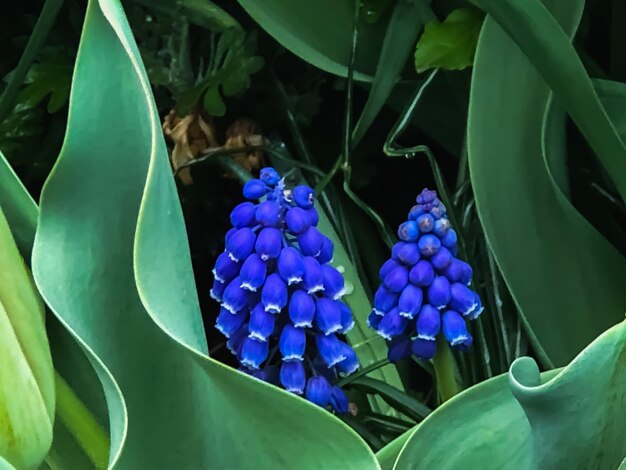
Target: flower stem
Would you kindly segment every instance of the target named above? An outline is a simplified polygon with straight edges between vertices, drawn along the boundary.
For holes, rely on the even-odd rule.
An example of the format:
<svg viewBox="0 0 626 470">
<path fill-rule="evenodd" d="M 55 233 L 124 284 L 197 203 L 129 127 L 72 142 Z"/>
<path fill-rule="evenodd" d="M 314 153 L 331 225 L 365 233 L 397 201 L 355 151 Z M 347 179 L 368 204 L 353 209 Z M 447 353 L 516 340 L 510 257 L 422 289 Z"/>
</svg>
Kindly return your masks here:
<svg viewBox="0 0 626 470">
<path fill-rule="evenodd" d="M 108 466 L 110 442 L 107 435 L 91 413 L 82 402 L 63 378 L 55 370 L 56 400 L 56 412 L 57 416 L 92 462 L 97 469 L 104 469 Z"/>
<path fill-rule="evenodd" d="M 4 120 L 8 113 L 13 109 L 18 92 L 29 70 L 39 51 L 43 45 L 63 3 L 63 0 L 46 0 L 44 5 L 23 53 L 4 92 L 0 98 L 0 122 Z"/>
<path fill-rule="evenodd" d="M 459 383 L 456 363 L 449 347 L 444 338 L 440 335 L 437 339 L 437 351 L 433 360 L 438 391 L 442 403 L 459 393 L 462 389 Z"/>
</svg>

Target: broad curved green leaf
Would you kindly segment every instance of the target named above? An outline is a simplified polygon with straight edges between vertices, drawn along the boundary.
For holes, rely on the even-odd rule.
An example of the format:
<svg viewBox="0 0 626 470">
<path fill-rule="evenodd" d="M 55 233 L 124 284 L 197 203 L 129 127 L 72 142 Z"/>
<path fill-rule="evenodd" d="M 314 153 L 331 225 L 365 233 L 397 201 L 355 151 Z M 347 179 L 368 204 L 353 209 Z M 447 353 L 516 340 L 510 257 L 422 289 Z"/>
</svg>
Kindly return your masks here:
<svg viewBox="0 0 626 470">
<path fill-rule="evenodd" d="M 354 20 L 354 2 L 349 0 L 344 1 L 328 0 L 239 0 L 239 3 L 254 20 L 284 47 L 302 59 L 327 72 L 342 76 L 347 76 Z M 355 66 L 355 80 L 371 81 L 375 71 L 388 22 L 382 19 L 374 24 L 359 24 L 359 43 Z"/>
<path fill-rule="evenodd" d="M 327 412 L 295 396 L 225 366 L 207 357 L 207 348 L 193 280 L 183 220 L 151 91 L 141 60 L 120 4 L 114 0 L 91 0 L 88 8 L 72 86 L 67 134 L 63 149 L 42 193 L 40 222 L 35 243 L 33 265 L 37 283 L 48 304 L 105 363 L 120 385 L 128 407 L 128 434 L 118 467 L 134 469 L 139 468 L 377 468 L 376 459 L 356 433 Z M 121 448 L 123 441 L 111 416 L 112 443 Z"/>
<path fill-rule="evenodd" d="M 576 51 L 566 33 L 570 33 L 548 8 L 539 0 L 469 0 L 474 4 L 494 17 L 502 27 L 518 45 L 552 89 L 562 106 L 566 109 L 613 180 L 623 200 L 626 200 L 626 148 L 594 90 L 592 83 Z M 562 8 L 576 9 L 568 2 L 562 2 Z"/>
<path fill-rule="evenodd" d="M 475 386 L 454 397 L 439 408 L 422 423 L 410 437 L 400 454 L 395 469 L 463 469 L 470 468 L 493 469 L 511 468 L 520 469 L 562 469 L 617 468 L 626 453 L 626 441 L 623 434 L 623 424 L 626 420 L 626 409 L 623 405 L 626 398 L 626 321 L 606 331 L 565 368 L 540 374 L 536 363 L 528 357 L 517 359 L 509 372 Z"/>
<path fill-rule="evenodd" d="M 103 386 L 108 392 L 108 410 L 112 423 L 121 423 L 122 432 L 119 438 L 125 433 L 126 412 L 124 402 L 115 381 L 97 356 L 78 340 L 73 331 L 50 315 L 45 319 L 55 367 L 71 385 L 74 392 L 96 416 L 100 424 L 108 424 L 107 411 L 104 407 Z M 6 218 L 24 259 L 30 259 L 37 223 L 38 209 L 35 203 L 0 151 L 0 206 L 4 207 Z M 53 456 L 65 466 L 76 468 L 88 468 L 89 462 L 72 435 L 65 430 L 59 419 L 55 419 L 52 448 L 47 459 Z M 115 448 L 110 458 L 113 463 L 118 458 Z"/>
<path fill-rule="evenodd" d="M 565 161 L 542 152 L 564 151 L 565 145 L 551 142 L 542 145 L 542 125 L 549 101 L 550 90 L 528 59 L 492 18 L 488 17 L 479 40 L 473 72 L 468 125 L 469 166 L 478 211 L 487 239 L 505 279 L 534 337 L 533 346 L 547 356 L 543 362 L 564 365 L 600 333 L 620 319 L 626 304 L 626 292 L 622 285 L 626 272 L 626 261 L 604 237 L 572 206 L 555 181 L 549 167 Z M 545 3 L 570 35 L 574 32 L 582 11 L 583 1 L 565 3 L 552 0 Z M 564 134 L 547 129 L 545 139 L 564 138 Z"/>
<path fill-rule="evenodd" d="M 0 150 L 0 204 L 10 225 L 13 236 L 24 258 L 29 259 L 35 234 L 38 213 L 37 206 L 13 170 L 3 154 Z"/>
</svg>

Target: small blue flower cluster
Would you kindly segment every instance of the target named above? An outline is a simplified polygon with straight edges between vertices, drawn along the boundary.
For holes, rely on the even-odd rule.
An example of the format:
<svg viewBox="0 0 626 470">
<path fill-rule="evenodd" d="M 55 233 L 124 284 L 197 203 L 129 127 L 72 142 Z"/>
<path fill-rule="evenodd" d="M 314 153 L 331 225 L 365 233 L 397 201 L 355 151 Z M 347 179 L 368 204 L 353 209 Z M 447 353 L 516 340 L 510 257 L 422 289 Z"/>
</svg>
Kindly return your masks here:
<svg viewBox="0 0 626 470">
<path fill-rule="evenodd" d="M 472 320 L 479 316 L 483 309 L 479 295 L 469 288 L 473 272 L 469 264 L 457 258 L 457 237 L 448 220 L 445 207 L 439 200 L 435 191 L 424 189 L 417 198 L 417 204 L 409 212 L 408 221 L 401 224 L 398 230 L 400 241 L 393 246 L 391 259 L 385 262 L 380 270 L 381 284 L 374 296 L 374 308 L 368 318 L 368 325 L 389 342 L 388 355 L 390 361 L 395 362 L 413 354 L 424 359 L 431 359 L 436 353 L 436 337 L 442 331 L 450 346 L 458 350 L 464 350 L 471 346 L 473 340 L 467 329 L 465 318 Z"/>
<path fill-rule="evenodd" d="M 243 202 L 234 208 L 230 217 L 233 227 L 226 235 L 226 250 L 217 259 L 213 272 L 215 280 L 210 295 L 222 305 L 215 326 L 228 340 L 227 347 L 238 359 L 244 372 L 298 394 L 304 394 L 308 400 L 325 408 L 330 405 L 338 413 L 348 412 L 348 397 L 335 383 L 340 375 L 352 374 L 360 365 L 354 350 L 336 335 L 348 332 L 355 325 L 350 308 L 340 300 L 345 293 L 343 275 L 330 264 L 334 249 L 333 243 L 316 228 L 320 217 L 314 207 L 315 192 L 308 186 L 285 187 L 285 182 L 273 168 L 263 168 L 259 179 L 251 179 L 244 185 L 243 194 L 247 199 L 260 202 Z M 271 363 L 278 350 L 281 356 L 280 366 Z"/>
</svg>

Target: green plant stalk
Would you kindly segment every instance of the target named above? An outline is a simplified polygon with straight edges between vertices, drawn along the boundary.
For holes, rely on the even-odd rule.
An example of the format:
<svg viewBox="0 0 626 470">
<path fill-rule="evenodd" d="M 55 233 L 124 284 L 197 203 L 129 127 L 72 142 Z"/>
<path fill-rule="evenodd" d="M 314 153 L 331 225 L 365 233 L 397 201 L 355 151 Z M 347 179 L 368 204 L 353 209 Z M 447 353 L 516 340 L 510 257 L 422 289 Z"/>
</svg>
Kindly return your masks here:
<svg viewBox="0 0 626 470">
<path fill-rule="evenodd" d="M 56 415 L 72 435 L 84 452 L 89 458 L 97 469 L 104 469 L 108 466 L 110 442 L 107 435 L 91 413 L 82 402 L 63 378 L 55 370 L 56 406 Z"/>
<path fill-rule="evenodd" d="M 13 108 L 20 88 L 29 70 L 39 51 L 43 45 L 55 21 L 60 9 L 63 4 L 63 0 L 46 0 L 35 26 L 24 51 L 12 76 L 4 92 L 0 98 L 0 122 L 4 120 L 7 115 Z"/>
<path fill-rule="evenodd" d="M 459 393 L 462 389 L 458 380 L 458 370 L 452 353 L 447 343 L 440 334 L 437 339 L 437 351 L 433 360 L 437 387 L 440 399 L 442 403 L 448 400 Z"/>
</svg>

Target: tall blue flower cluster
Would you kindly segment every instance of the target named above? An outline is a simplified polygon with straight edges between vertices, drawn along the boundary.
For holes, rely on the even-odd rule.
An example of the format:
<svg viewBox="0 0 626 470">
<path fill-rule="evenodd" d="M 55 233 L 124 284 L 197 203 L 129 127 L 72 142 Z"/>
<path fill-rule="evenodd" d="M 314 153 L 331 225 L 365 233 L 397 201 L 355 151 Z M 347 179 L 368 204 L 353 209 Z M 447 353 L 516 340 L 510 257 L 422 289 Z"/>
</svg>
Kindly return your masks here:
<svg viewBox="0 0 626 470">
<path fill-rule="evenodd" d="M 354 350 L 338 336 L 347 332 L 354 326 L 351 310 L 341 299 L 345 292 L 343 275 L 330 264 L 333 257 L 334 243 L 317 229 L 319 217 L 314 205 L 315 193 L 309 186 L 285 187 L 285 182 L 273 168 L 263 168 L 258 179 L 251 179 L 244 185 L 243 194 L 249 201 L 241 203 L 232 210 L 230 218 L 233 227 L 225 234 L 226 249 L 216 260 L 211 296 L 222 305 L 215 326 L 227 339 L 227 347 L 238 358 L 242 370 L 258 378 L 280 386 L 293 393 L 304 395 L 308 400 L 325 408 L 330 406 L 339 413 L 348 412 L 348 398 L 336 383 L 340 376 L 352 374 L 360 365 Z"/>
<path fill-rule="evenodd" d="M 401 224 L 398 230 L 400 241 L 393 246 L 390 259 L 384 263 L 380 270 L 381 283 L 374 297 L 374 308 L 368 319 L 369 326 L 389 342 L 388 357 L 393 362 L 414 355 L 427 360 L 435 356 L 436 349 L 436 338 L 441 332 L 453 349 L 464 350 L 471 346 L 473 340 L 467 329 L 466 320 L 476 319 L 484 309 L 478 294 L 469 288 L 473 272 L 469 264 L 457 258 L 457 237 L 446 215 L 446 210 L 434 191 L 424 189 L 417 198 L 417 204 L 410 210 L 407 221 Z"/>
</svg>

